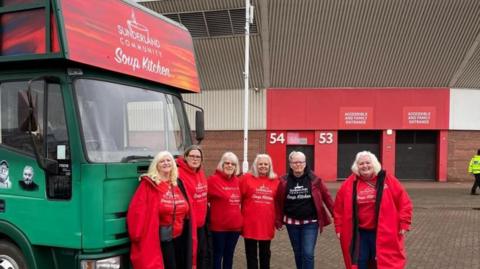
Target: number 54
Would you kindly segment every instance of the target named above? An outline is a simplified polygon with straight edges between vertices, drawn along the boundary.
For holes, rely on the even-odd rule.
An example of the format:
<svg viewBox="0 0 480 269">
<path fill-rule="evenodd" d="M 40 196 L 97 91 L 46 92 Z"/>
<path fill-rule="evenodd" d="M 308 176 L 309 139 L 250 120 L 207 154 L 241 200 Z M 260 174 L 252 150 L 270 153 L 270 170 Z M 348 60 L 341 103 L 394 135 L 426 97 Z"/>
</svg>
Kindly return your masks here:
<svg viewBox="0 0 480 269">
<path fill-rule="evenodd" d="M 269 143 L 272 144 L 277 144 L 275 143 L 280 142 L 282 144 L 286 143 L 285 142 L 285 139 L 283 131 L 282 133 L 271 132 L 273 133 L 270 133 L 270 138 Z"/>
</svg>

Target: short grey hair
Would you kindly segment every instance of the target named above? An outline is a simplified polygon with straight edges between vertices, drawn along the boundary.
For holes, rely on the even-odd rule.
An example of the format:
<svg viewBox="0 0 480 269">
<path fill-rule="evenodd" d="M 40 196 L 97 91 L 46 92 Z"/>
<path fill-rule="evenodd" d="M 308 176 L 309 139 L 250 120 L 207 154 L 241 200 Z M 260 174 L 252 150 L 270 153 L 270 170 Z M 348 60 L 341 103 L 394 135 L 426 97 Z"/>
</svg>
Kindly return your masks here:
<svg viewBox="0 0 480 269">
<path fill-rule="evenodd" d="M 238 157 L 232 152 L 228 151 L 223 154 L 217 166 L 217 170 L 222 171 L 223 171 L 223 167 L 224 163 L 226 160 L 231 160 L 234 164 L 235 162 L 235 175 L 239 175 L 240 172 L 239 163 Z"/>
<path fill-rule="evenodd" d="M 365 156 L 369 157 L 372 163 L 375 176 L 376 175 L 378 175 L 382 168 L 380 163 L 375 155 L 369 151 L 360 151 L 362 152 L 358 152 L 353 163 L 351 167 L 351 171 L 358 176 L 359 175 L 358 168 L 358 164 L 357 164 L 360 158 Z"/>
<path fill-rule="evenodd" d="M 299 151 L 292 151 L 289 155 L 288 159 L 290 160 L 288 161 L 291 161 L 295 155 L 299 155 L 299 156 L 303 157 L 304 161 L 306 161 L 306 157 L 304 153 Z"/>
<path fill-rule="evenodd" d="M 269 168 L 268 175 L 267 175 L 269 179 L 273 179 L 277 177 L 275 173 L 274 173 L 272 161 L 271 157 L 267 154 L 257 154 L 256 158 L 255 159 L 252 164 L 251 171 L 252 175 L 256 177 L 259 177 L 257 165 L 258 161 L 262 158 L 267 159 L 269 164 Z"/>
</svg>

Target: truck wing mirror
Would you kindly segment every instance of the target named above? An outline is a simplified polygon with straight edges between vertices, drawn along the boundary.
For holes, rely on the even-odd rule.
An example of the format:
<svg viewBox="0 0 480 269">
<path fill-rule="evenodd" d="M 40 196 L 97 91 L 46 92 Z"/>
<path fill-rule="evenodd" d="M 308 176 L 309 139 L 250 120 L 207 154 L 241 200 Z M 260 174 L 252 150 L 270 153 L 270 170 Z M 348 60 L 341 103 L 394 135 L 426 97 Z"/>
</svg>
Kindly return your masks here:
<svg viewBox="0 0 480 269">
<path fill-rule="evenodd" d="M 196 139 L 198 142 L 199 144 L 204 138 L 204 114 L 203 110 L 197 110 L 195 116 L 195 125 L 196 135 Z"/>
<path fill-rule="evenodd" d="M 20 117 L 18 118 L 22 119 L 19 125 L 20 129 L 24 130 L 29 132 L 34 152 L 35 157 L 38 164 L 44 171 L 51 175 L 55 175 L 58 174 L 59 165 L 57 161 L 49 159 L 41 155 L 40 145 L 36 140 L 34 136 L 33 131 L 37 130 L 38 121 L 36 117 L 37 113 L 36 104 L 36 97 L 34 103 L 32 96 L 32 83 L 35 81 L 42 80 L 45 82 L 43 90 L 46 91 L 48 88 L 48 83 L 59 83 L 60 79 L 56 77 L 46 76 L 39 76 L 41 77 L 32 78 L 28 83 L 28 89 L 24 92 L 20 93 L 22 97 L 18 99 L 27 101 L 19 101 L 19 114 L 23 113 L 27 116 Z M 46 115 L 45 111 L 42 111 L 43 115 Z M 20 105 L 24 106 L 23 109 Z M 43 109 L 46 110 L 46 107 Z M 25 103 L 27 104 L 20 104 Z"/>
<path fill-rule="evenodd" d="M 201 107 L 190 103 L 185 101 L 182 102 L 197 109 L 195 115 L 195 125 L 196 137 L 195 137 L 198 142 L 199 145 L 204 138 L 204 111 Z"/>
<path fill-rule="evenodd" d="M 18 123 L 19 129 L 23 132 L 31 132 L 37 130 L 38 126 L 38 122 L 36 117 L 37 113 L 36 114 L 37 102 L 37 98 L 33 99 L 31 95 L 31 91 L 26 90 L 18 92 Z"/>
</svg>

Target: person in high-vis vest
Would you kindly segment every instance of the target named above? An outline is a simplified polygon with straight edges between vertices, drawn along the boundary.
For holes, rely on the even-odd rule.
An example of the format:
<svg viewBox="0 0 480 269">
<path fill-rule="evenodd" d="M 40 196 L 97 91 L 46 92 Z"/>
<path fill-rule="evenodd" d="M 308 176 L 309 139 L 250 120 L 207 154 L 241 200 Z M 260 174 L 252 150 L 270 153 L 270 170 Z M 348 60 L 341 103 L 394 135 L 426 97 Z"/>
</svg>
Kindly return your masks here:
<svg viewBox="0 0 480 269">
<path fill-rule="evenodd" d="M 478 195 L 476 192 L 477 187 L 479 187 L 480 189 L 480 149 L 478 149 L 477 154 L 471 160 L 469 165 L 468 172 L 474 175 L 475 176 L 475 180 L 471 190 L 471 195 Z"/>
</svg>

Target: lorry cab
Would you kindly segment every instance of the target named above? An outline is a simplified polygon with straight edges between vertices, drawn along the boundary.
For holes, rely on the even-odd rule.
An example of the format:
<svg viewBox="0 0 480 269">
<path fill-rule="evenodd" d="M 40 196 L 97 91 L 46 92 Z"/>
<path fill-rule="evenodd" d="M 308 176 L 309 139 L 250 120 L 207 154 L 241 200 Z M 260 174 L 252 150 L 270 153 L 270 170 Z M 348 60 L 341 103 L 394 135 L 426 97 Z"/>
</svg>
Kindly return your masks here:
<svg viewBox="0 0 480 269">
<path fill-rule="evenodd" d="M 129 202 L 138 184 L 138 177 L 148 169 L 149 163 L 159 151 L 168 150 L 176 156 L 193 143 L 181 93 L 200 91 L 191 37 L 184 27 L 131 2 L 115 0 L 103 0 L 94 3 L 80 0 L 11 0 L 0 3 L 0 21 L 2 25 L 0 53 L 0 268 L 129 268 L 129 242 L 125 219 Z M 197 132 L 199 141 L 203 132 L 202 115 L 200 111 Z"/>
</svg>

